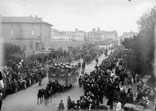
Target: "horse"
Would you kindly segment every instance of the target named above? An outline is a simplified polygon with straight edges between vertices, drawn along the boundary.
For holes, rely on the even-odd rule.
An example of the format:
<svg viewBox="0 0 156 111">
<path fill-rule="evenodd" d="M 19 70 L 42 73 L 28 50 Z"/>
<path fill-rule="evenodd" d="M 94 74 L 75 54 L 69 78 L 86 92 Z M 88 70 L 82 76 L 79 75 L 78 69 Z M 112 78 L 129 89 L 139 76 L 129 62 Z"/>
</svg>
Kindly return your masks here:
<svg viewBox="0 0 156 111">
<path fill-rule="evenodd" d="M 47 92 L 48 90 L 48 97 L 49 95 L 48 99 L 50 100 L 51 103 L 52 101 L 52 97 L 54 93 L 53 88 L 51 84 L 47 84 L 46 89 Z"/>
<path fill-rule="evenodd" d="M 44 102 L 46 106 L 48 105 L 50 96 L 50 90 L 46 89 L 44 91 Z"/>
<path fill-rule="evenodd" d="M 52 101 L 53 91 L 52 86 L 49 91 L 49 99 L 51 103 Z"/>
<path fill-rule="evenodd" d="M 41 104 L 43 101 L 45 93 L 45 89 L 40 89 L 38 90 L 37 99 L 37 104 Z"/>
</svg>

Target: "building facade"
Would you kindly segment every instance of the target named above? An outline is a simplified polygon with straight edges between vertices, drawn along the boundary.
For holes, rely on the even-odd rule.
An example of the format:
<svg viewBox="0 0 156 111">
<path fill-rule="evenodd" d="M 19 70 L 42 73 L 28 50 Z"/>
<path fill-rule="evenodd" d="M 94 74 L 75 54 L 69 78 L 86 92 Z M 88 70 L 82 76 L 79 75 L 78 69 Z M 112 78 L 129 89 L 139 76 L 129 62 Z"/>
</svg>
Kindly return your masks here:
<svg viewBox="0 0 156 111">
<path fill-rule="evenodd" d="M 84 41 L 86 34 L 86 33 L 87 32 L 76 29 L 75 31 L 75 35 L 74 39 L 77 41 Z"/>
<path fill-rule="evenodd" d="M 57 29 L 53 29 L 52 34 L 53 36 L 52 41 L 60 41 L 58 40 L 63 41 L 92 41 L 94 42 L 99 41 L 103 41 L 118 39 L 117 36 L 118 36 L 116 31 L 104 31 L 100 30 L 100 28 L 97 29 L 93 28 L 92 31 L 88 32 L 86 32 L 82 30 L 75 29 L 75 31 L 58 31 Z"/>
<path fill-rule="evenodd" d="M 0 20 L 2 27 L 2 35 L 4 42 L 11 43 L 15 44 L 20 46 L 22 50 L 25 50 L 26 55 L 29 55 L 40 51 L 44 48 L 46 49 L 50 48 L 51 32 L 51 27 L 52 25 L 46 22 L 45 22 L 40 18 L 36 17 L 1 17 L 1 22 Z"/>
<path fill-rule="evenodd" d="M 98 27 L 97 31 L 94 27 L 92 30 L 93 31 L 88 32 L 88 37 L 89 41 L 101 41 L 101 31 Z"/>
<path fill-rule="evenodd" d="M 52 35 L 52 41 L 57 41 L 55 40 L 59 41 L 57 40 L 66 41 L 84 41 L 84 40 L 86 33 L 87 32 L 76 29 L 75 31 L 58 31 L 57 29 L 53 29 L 52 33 L 53 37 Z"/>
<path fill-rule="evenodd" d="M 109 39 L 114 39 L 112 40 L 117 39 L 117 35 L 118 36 L 116 31 L 104 31 L 100 30 L 100 28 L 97 29 L 97 31 L 94 27 L 92 30 L 93 31 L 88 32 L 88 37 L 89 41 L 105 41 Z"/>
<path fill-rule="evenodd" d="M 102 31 L 101 34 L 101 40 L 102 40 L 114 39 L 112 40 L 117 39 L 117 35 L 118 36 L 116 31 Z"/>
<path fill-rule="evenodd" d="M 73 32 L 60 31 L 56 29 L 53 29 L 52 32 L 52 41 L 71 41 L 74 35 Z"/>
</svg>

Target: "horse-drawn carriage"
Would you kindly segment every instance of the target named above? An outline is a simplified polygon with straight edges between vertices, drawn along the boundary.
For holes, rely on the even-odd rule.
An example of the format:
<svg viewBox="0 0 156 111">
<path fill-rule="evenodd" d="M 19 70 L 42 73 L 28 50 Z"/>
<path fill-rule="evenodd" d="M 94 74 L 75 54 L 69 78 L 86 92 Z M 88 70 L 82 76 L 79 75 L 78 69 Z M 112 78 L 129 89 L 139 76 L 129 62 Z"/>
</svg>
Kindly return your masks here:
<svg viewBox="0 0 156 111">
<path fill-rule="evenodd" d="M 74 65 L 71 66 L 67 65 L 69 66 L 62 65 L 59 65 L 55 66 L 51 67 L 50 66 L 48 75 L 49 81 L 50 82 L 58 81 L 58 83 L 62 86 L 66 88 L 70 87 L 77 81 L 78 71 L 78 66 Z"/>
</svg>

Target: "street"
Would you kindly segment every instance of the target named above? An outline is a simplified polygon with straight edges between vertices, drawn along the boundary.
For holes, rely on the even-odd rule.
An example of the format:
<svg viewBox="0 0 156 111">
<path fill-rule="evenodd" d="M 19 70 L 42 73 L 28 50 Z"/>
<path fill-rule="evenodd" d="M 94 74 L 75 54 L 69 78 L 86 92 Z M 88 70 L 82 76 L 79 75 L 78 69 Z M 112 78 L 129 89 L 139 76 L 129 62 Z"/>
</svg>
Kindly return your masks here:
<svg viewBox="0 0 156 111">
<path fill-rule="evenodd" d="M 56 111 L 59 103 L 61 99 L 63 100 L 65 107 L 66 110 L 67 101 L 67 97 L 70 96 L 72 100 L 78 100 L 80 96 L 84 95 L 83 89 L 78 87 L 78 82 L 75 83 L 72 88 L 68 90 L 63 93 L 57 94 L 56 97 L 53 97 L 52 102 L 47 105 L 49 106 L 45 106 L 45 104 L 37 105 L 37 95 L 38 89 L 45 88 L 46 85 L 48 81 L 48 77 L 44 78 L 42 82 L 42 86 L 38 86 L 38 84 L 36 84 L 24 90 L 23 90 L 11 95 L 8 95 L 6 99 L 4 100 L 3 101 L 2 111 Z M 96 65 L 95 59 L 93 62 L 86 66 L 86 68 L 85 72 L 89 73 L 95 69 L 95 63 Z M 102 61 L 102 60 L 106 58 L 105 55 L 103 55 L 99 57 L 99 65 Z M 104 100 L 104 104 L 106 103 Z"/>
</svg>

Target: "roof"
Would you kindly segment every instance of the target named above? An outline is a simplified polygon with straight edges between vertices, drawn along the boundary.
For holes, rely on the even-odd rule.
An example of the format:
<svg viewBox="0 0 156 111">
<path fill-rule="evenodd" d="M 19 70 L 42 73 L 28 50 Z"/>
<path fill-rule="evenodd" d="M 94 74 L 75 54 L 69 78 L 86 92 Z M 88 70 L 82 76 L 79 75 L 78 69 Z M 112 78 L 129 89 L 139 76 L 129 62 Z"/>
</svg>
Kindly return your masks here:
<svg viewBox="0 0 156 111">
<path fill-rule="evenodd" d="M 53 26 L 54 25 L 50 25 L 52 24 L 46 22 L 41 19 L 43 18 L 33 17 L 2 17 L 1 20 L 2 23 L 33 23 L 46 24 Z"/>
</svg>

